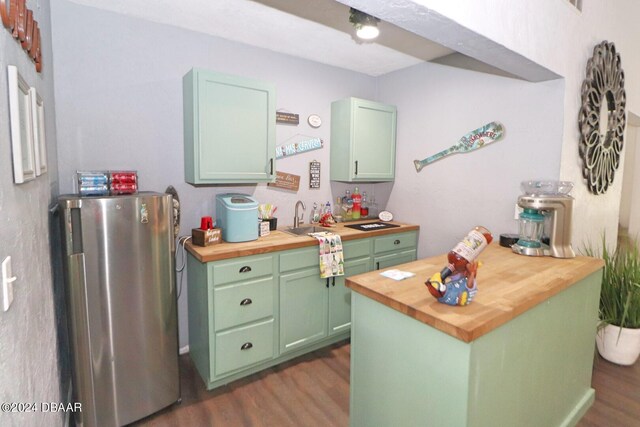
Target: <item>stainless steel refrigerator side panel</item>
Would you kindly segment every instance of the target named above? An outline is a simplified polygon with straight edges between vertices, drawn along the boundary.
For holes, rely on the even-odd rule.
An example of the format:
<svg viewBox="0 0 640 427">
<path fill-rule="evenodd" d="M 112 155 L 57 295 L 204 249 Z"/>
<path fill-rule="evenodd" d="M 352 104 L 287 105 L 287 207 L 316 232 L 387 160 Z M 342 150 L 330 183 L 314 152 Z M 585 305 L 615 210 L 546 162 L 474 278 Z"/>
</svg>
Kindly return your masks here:
<svg viewBox="0 0 640 427">
<path fill-rule="evenodd" d="M 135 196 L 126 196 L 82 199 L 80 210 L 86 284 L 86 295 L 93 396 L 83 398 L 95 402 L 95 414 L 100 426 L 119 426 L 133 422 L 175 402 L 179 397 L 177 322 L 174 258 L 173 215 L 171 196 L 152 193 L 141 193 Z"/>
<path fill-rule="evenodd" d="M 85 290 L 84 254 L 73 254 L 66 259 L 69 273 L 67 301 L 69 301 L 70 312 L 68 316 L 71 323 L 70 328 L 70 338 L 74 367 L 72 374 L 73 383 L 75 388 L 76 399 L 83 397 L 83 402 L 89 402 L 83 405 L 82 411 L 74 414 L 77 426 L 97 426 L 96 411 L 96 403 L 94 397 L 94 387 L 92 362 L 91 358 L 90 335 L 88 319 L 88 308 Z"/>
<path fill-rule="evenodd" d="M 79 200 L 66 200 L 58 205 L 60 219 L 64 237 L 63 246 L 64 263 L 63 267 L 65 279 L 67 285 L 65 290 L 68 310 L 68 322 L 72 367 L 72 374 L 74 401 L 83 401 L 83 411 L 74 414 L 76 425 L 81 427 L 97 425 L 95 410 L 94 394 L 89 333 L 88 308 L 86 293 L 86 284 L 84 254 L 76 250 L 82 247 L 81 232 L 75 220 L 79 213 Z"/>
</svg>

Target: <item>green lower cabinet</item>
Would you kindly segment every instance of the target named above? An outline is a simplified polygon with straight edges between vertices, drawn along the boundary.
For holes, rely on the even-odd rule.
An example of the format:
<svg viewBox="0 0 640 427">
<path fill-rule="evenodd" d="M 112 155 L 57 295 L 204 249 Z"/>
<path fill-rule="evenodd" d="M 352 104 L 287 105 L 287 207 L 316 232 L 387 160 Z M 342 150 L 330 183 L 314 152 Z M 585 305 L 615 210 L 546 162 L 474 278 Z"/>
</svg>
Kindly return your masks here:
<svg viewBox="0 0 640 427">
<path fill-rule="evenodd" d="M 405 233 L 391 234 L 373 239 L 373 268 L 377 270 L 382 269 L 409 262 L 415 261 L 417 253 L 416 249 L 417 245 L 417 232 L 406 232 Z"/>
<path fill-rule="evenodd" d="M 274 320 L 271 318 L 268 320 L 251 325 L 230 330 L 216 334 L 215 341 L 215 375 L 220 376 L 232 371 L 266 360 L 271 360 L 274 356 L 273 334 L 274 328 Z"/>
<path fill-rule="evenodd" d="M 329 295 L 329 335 L 333 335 L 339 333 L 349 330 L 351 325 L 351 290 L 345 286 L 345 281 L 346 277 L 365 273 L 370 271 L 370 257 L 345 261 L 344 265 L 345 271 L 345 275 L 336 277 L 332 280 Z"/>
<path fill-rule="evenodd" d="M 378 256 L 374 257 L 374 267 L 376 270 L 380 269 L 384 269 L 400 264 L 411 262 L 416 260 L 416 250 L 410 250 Z"/>
<path fill-rule="evenodd" d="M 314 246 L 204 263 L 199 262 L 190 253 L 187 258 L 188 284 L 189 347 L 192 360 L 209 390 L 330 344 L 349 338 L 351 329 L 351 290 L 345 287 L 345 277 L 365 273 L 375 267 L 374 261 L 381 263 L 381 268 L 415 260 L 417 233 L 409 232 L 378 237 L 352 240 L 343 243 L 345 275 L 328 279 L 320 279 L 318 246 Z"/>
<path fill-rule="evenodd" d="M 271 277 L 257 279 L 248 281 L 248 282 L 217 287 L 214 290 L 214 316 L 215 330 L 218 331 L 273 316 L 274 308 L 273 288 L 274 288 L 273 278 Z"/>
<path fill-rule="evenodd" d="M 317 267 L 280 275 L 280 352 L 284 353 L 297 349 L 326 337 L 328 324 L 327 319 L 328 296 L 327 279 L 320 279 L 319 268 Z"/>
</svg>

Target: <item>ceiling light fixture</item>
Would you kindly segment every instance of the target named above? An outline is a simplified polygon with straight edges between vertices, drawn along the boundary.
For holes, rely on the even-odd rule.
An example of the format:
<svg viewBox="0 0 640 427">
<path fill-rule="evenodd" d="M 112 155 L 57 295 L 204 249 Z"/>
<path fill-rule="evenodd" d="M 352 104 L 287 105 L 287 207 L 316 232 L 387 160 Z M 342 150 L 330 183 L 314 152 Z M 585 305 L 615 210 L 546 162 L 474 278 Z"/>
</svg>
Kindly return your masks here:
<svg viewBox="0 0 640 427">
<path fill-rule="evenodd" d="M 351 7 L 350 9 L 349 23 L 350 21 L 356 29 L 356 34 L 360 39 L 367 40 L 375 39 L 379 34 L 379 30 L 376 24 L 381 20 Z"/>
</svg>

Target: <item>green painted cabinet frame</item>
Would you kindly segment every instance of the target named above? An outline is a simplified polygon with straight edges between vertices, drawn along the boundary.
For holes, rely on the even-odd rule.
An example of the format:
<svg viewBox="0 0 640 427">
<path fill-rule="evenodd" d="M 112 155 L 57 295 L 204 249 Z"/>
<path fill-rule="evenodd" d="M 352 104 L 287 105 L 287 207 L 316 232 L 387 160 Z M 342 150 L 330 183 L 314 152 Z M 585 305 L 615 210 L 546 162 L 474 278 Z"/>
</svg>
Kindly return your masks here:
<svg viewBox="0 0 640 427">
<path fill-rule="evenodd" d="M 246 183 L 271 182 L 275 177 L 275 88 L 272 84 L 250 79 L 194 68 L 183 77 L 184 151 L 185 177 L 186 182 L 193 184 Z"/>
<path fill-rule="evenodd" d="M 374 182 L 393 181 L 395 177 L 396 137 L 396 128 L 397 114 L 396 107 L 357 98 L 348 98 L 332 103 L 331 125 L 330 158 L 330 179 L 335 181 L 354 182 Z"/>
<path fill-rule="evenodd" d="M 351 290 L 345 286 L 345 278 L 351 276 L 365 273 L 371 271 L 371 261 L 369 257 L 346 260 L 344 264 L 345 275 L 336 277 L 332 280 L 329 295 L 329 335 L 337 334 L 350 329 L 351 325 Z"/>
<path fill-rule="evenodd" d="M 189 254 L 187 259 L 188 279 L 188 308 L 190 356 L 209 390 L 277 364 L 349 337 L 351 328 L 351 290 L 345 286 L 345 277 L 372 271 L 374 256 L 388 257 L 393 260 L 406 262 L 415 260 L 417 232 L 412 231 L 384 236 L 352 240 L 343 243 L 345 259 L 345 276 L 327 279 L 319 278 L 318 249 L 314 246 L 204 263 Z M 238 302 L 243 300 L 245 289 L 254 300 L 245 312 L 237 312 Z M 254 347 L 245 351 L 238 350 L 245 341 L 252 343 Z M 265 291 L 260 286 L 269 287 Z"/>
<path fill-rule="evenodd" d="M 282 354 L 305 346 L 320 340 L 328 336 L 328 290 L 326 286 L 329 280 L 320 278 L 320 271 L 318 267 L 304 269 L 286 273 L 280 275 L 280 350 Z"/>
</svg>

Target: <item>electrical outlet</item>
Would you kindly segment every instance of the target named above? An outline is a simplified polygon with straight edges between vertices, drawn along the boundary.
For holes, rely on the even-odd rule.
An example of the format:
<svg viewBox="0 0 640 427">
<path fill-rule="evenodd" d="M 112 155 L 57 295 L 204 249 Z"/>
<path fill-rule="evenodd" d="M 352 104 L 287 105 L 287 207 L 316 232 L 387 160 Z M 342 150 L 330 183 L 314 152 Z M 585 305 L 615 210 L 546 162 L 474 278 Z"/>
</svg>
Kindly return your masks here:
<svg viewBox="0 0 640 427">
<path fill-rule="evenodd" d="M 7 256 L 2 263 L 2 301 L 3 311 L 7 311 L 13 301 L 14 296 L 13 293 L 13 283 L 18 278 L 12 275 L 11 261 L 11 257 Z"/>
</svg>

